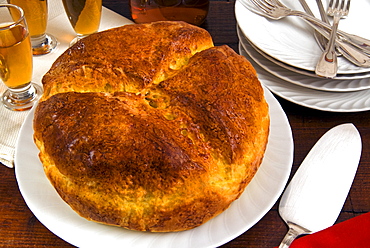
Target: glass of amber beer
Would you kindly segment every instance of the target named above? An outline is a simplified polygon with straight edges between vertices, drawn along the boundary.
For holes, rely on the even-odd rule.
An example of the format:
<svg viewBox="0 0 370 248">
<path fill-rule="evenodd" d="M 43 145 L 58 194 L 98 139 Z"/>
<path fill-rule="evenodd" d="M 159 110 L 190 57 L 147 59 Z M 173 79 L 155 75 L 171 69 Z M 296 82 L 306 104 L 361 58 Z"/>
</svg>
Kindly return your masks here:
<svg viewBox="0 0 370 248">
<path fill-rule="evenodd" d="M 71 41 L 71 45 L 72 45 L 82 38 L 87 36 L 98 31 L 100 24 L 101 15 L 102 9 L 102 0 L 63 0 L 63 4 L 69 20 L 73 28 L 77 35 L 77 37 Z"/>
<path fill-rule="evenodd" d="M 33 66 L 32 61 L 32 51 L 29 33 L 23 10 L 19 6 L 8 4 L 0 4 L 0 80 L 7 86 L 7 90 L 3 94 L 1 98 L 4 105 L 10 110 L 23 111 L 31 108 L 42 93 L 42 88 L 35 84 L 31 83 Z"/>
<path fill-rule="evenodd" d="M 31 42 L 34 55 L 41 55 L 50 53 L 57 45 L 57 41 L 55 37 L 51 35 L 46 33 L 47 24 L 48 18 L 48 9 L 47 0 L 8 0 L 8 3 L 16 5 L 22 8 L 24 12 L 30 34 Z"/>
</svg>

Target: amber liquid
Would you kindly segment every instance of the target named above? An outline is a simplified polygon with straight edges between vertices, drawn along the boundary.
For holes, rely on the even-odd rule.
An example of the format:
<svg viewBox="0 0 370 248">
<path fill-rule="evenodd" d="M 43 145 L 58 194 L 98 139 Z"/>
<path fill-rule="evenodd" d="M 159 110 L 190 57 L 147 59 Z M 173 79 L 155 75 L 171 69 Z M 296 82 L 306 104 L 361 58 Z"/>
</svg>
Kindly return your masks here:
<svg viewBox="0 0 370 248">
<path fill-rule="evenodd" d="M 130 0 L 130 5 L 131 13 L 133 20 L 137 23 L 146 23 L 156 21 L 184 21 L 191 24 L 197 25 L 201 25 L 204 21 L 208 13 L 209 5 L 209 0 Z"/>
<path fill-rule="evenodd" d="M 48 14 L 47 9 L 47 1 L 45 0 L 8 0 L 8 3 L 16 5 L 22 8 L 27 22 L 28 27 L 31 37 L 35 37 L 43 35 L 45 33 L 47 25 Z"/>
<path fill-rule="evenodd" d="M 63 0 L 63 4 L 66 11 L 71 24 L 75 31 L 79 35 L 88 35 L 97 32 L 99 28 L 101 16 L 102 6 L 102 0 Z"/>
<path fill-rule="evenodd" d="M 4 30 L 0 30 L 0 77 L 7 87 L 14 89 L 21 88 L 31 82 L 32 76 L 32 51 L 29 34 L 23 26 L 19 25 L 13 28 Z"/>
</svg>

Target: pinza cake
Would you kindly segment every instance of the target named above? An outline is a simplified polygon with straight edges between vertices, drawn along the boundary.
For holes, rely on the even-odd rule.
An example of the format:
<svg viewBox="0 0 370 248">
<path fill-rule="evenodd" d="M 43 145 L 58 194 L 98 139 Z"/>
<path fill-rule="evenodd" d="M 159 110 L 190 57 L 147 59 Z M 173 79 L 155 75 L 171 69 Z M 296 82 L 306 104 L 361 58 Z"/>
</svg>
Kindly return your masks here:
<svg viewBox="0 0 370 248">
<path fill-rule="evenodd" d="M 240 196 L 255 174 L 263 158 L 268 138 L 269 128 L 268 106 L 265 100 L 262 87 L 251 64 L 243 57 L 238 55 L 228 46 L 214 46 L 209 33 L 203 29 L 181 22 L 156 22 L 151 24 L 129 25 L 94 34 L 80 41 L 63 53 L 55 62 L 43 78 L 44 94 L 35 112 L 34 123 L 34 137 L 45 172 L 51 183 L 64 201 L 81 216 L 89 220 L 134 230 L 156 232 L 167 232 L 187 230 L 198 226 L 223 212 L 235 200 Z"/>
</svg>

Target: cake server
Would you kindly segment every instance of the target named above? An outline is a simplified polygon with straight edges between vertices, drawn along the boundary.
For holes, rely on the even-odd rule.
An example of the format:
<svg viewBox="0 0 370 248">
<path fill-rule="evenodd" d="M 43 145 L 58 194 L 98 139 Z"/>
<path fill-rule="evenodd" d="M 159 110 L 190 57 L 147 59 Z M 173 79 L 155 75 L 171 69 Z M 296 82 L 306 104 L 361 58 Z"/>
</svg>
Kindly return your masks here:
<svg viewBox="0 0 370 248">
<path fill-rule="evenodd" d="M 360 134 L 353 124 L 342 124 L 331 129 L 322 136 L 310 151 L 302 163 L 284 192 L 279 205 L 279 213 L 283 220 L 287 223 L 289 230 L 278 248 L 288 248 L 295 238 L 302 234 L 308 234 L 322 230 L 334 224 L 342 208 L 347 196 L 354 178 L 361 155 L 362 146 Z"/>
</svg>

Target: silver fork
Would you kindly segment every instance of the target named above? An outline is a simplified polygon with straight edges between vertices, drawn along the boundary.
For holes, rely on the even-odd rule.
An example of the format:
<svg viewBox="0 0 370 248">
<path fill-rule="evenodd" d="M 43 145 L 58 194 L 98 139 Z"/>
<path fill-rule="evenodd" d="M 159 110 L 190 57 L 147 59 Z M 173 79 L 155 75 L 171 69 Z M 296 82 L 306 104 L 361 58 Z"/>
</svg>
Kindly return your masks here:
<svg viewBox="0 0 370 248">
<path fill-rule="evenodd" d="M 328 44 L 325 50 L 319 60 L 316 66 L 315 73 L 319 76 L 329 78 L 333 78 L 336 76 L 338 67 L 337 56 L 335 50 L 335 43 L 336 35 L 338 28 L 339 22 L 341 18 L 344 18 L 349 14 L 350 0 L 331 0 L 329 4 L 328 11 L 328 15 L 333 16 L 334 18 L 331 32 Z"/>
<path fill-rule="evenodd" d="M 290 16 L 297 16 L 302 18 L 311 26 L 329 40 L 331 30 L 331 26 L 312 16 L 306 13 L 288 8 L 278 0 L 238 0 L 242 5 L 251 11 L 259 15 L 275 20 L 279 20 L 285 17 Z M 340 37 L 336 37 L 335 41 L 336 41 L 337 46 L 341 48 L 341 52 L 343 56 L 353 63 L 358 66 L 365 67 L 370 67 L 370 56 L 366 53 L 370 53 L 370 40 L 365 39 L 361 37 L 345 33 L 345 32 L 338 30 L 337 33 Z"/>
<path fill-rule="evenodd" d="M 316 30 L 314 32 L 314 37 L 320 48 L 324 51 L 329 41 Z M 326 11 L 325 11 L 321 0 L 316 0 L 317 5 L 320 13 L 321 19 L 323 21 L 328 24 L 330 24 Z M 315 16 L 314 15 L 307 3 L 306 0 L 299 0 L 299 1 L 301 4 L 306 13 L 310 14 L 311 16 Z M 342 54 L 337 50 L 336 49 L 337 56 L 341 56 Z"/>
<path fill-rule="evenodd" d="M 308 14 L 301 11 L 293 10 L 289 8 L 277 0 L 238 0 L 242 5 L 251 11 L 259 15 L 275 20 L 279 20 L 288 16 L 296 16 L 302 18 L 317 31 L 327 38 L 329 38 L 331 30 L 331 26 L 328 24 Z M 366 52 L 370 53 L 370 40 L 364 38 L 356 35 L 351 34 L 338 30 L 337 34 L 340 39 L 339 41 L 338 37 L 336 41 L 345 42 L 353 46 Z"/>
</svg>

